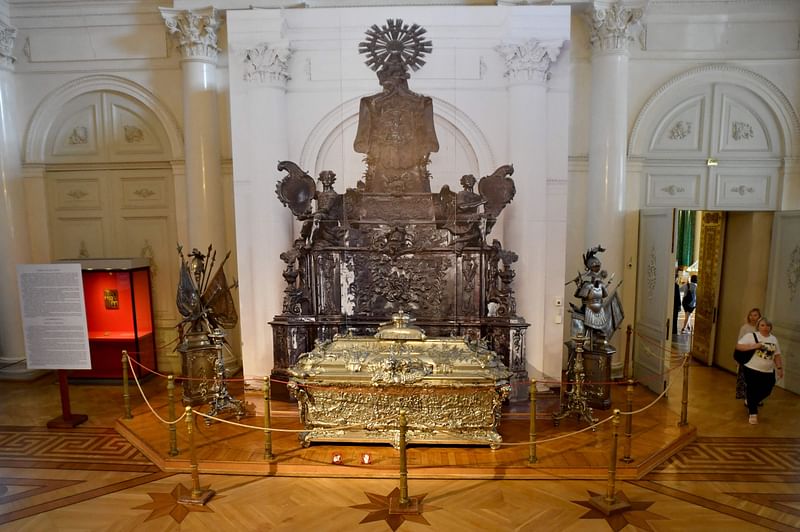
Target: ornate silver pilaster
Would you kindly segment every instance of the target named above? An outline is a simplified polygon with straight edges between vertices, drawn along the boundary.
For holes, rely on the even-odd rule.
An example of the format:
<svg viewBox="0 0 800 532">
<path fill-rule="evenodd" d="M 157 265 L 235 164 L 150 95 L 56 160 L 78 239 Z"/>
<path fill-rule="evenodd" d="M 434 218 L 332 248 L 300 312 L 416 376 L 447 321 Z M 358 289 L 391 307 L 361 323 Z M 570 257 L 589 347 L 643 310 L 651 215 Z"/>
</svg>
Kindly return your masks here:
<svg viewBox="0 0 800 532">
<path fill-rule="evenodd" d="M 246 49 L 244 55 L 244 73 L 243 77 L 246 82 L 257 82 L 284 85 L 290 78 L 288 66 L 292 51 L 289 47 L 265 43 L 261 43 L 251 48 Z"/>
<path fill-rule="evenodd" d="M 607 6 L 595 6 L 586 16 L 591 32 L 590 41 L 592 48 L 597 51 L 627 50 L 628 44 L 634 40 L 633 34 L 638 30 L 640 21 L 644 13 L 644 9 L 624 6 L 619 3 L 614 3 Z"/>
<path fill-rule="evenodd" d="M 17 33 L 17 29 L 1 21 L 0 22 L 0 68 L 11 68 L 16 61 L 16 59 L 12 54 L 15 40 Z"/>
<path fill-rule="evenodd" d="M 212 7 L 196 10 L 184 10 L 168 8 L 159 8 L 169 33 L 174 36 L 184 59 L 206 59 L 216 61 L 219 51 L 217 30 L 222 25 L 222 13 Z"/>
<path fill-rule="evenodd" d="M 512 43 L 495 46 L 495 50 L 503 56 L 506 64 L 505 77 L 512 80 L 546 82 L 550 77 L 550 67 L 558 58 L 563 42 L 557 41 L 542 42 L 535 39 L 531 39 L 521 44 Z"/>
</svg>

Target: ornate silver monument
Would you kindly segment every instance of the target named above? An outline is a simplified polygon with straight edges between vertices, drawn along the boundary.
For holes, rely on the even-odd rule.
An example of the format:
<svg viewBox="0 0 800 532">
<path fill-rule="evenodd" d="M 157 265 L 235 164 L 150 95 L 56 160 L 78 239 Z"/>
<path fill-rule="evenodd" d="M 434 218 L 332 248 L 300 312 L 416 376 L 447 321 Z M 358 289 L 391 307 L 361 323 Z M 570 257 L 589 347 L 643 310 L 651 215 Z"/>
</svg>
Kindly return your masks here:
<svg viewBox="0 0 800 532">
<path fill-rule="evenodd" d="M 507 164 L 480 178 L 466 174 L 461 180 L 462 191 L 454 192 L 445 184 L 438 193 L 430 190 L 429 154 L 438 150 L 431 98 L 411 92 L 408 83 L 410 72 L 419 68 L 433 48 L 423 27 L 390 18 L 384 26 L 371 26 L 359 50 L 367 56 L 366 64 L 377 74 L 382 91 L 362 98 L 354 150 L 365 155 L 366 168 L 361 181 L 342 195 L 334 190 L 335 174 L 329 170 L 321 171 L 317 180 L 291 161 L 282 161 L 277 168 L 288 173 L 277 183 L 276 195 L 303 225 L 292 247 L 280 255 L 285 264 L 283 312 L 273 318 L 274 376 L 285 380 L 301 355 L 339 335 L 343 337 L 371 336 L 400 309 L 412 314 L 431 337 L 468 337 L 471 345 L 481 341 L 513 372 L 512 382 L 527 382 L 525 354 L 525 320 L 517 314 L 513 288 L 515 252 L 504 249 L 500 241 L 488 237 L 503 208 L 514 199 L 513 167 Z"/>
</svg>

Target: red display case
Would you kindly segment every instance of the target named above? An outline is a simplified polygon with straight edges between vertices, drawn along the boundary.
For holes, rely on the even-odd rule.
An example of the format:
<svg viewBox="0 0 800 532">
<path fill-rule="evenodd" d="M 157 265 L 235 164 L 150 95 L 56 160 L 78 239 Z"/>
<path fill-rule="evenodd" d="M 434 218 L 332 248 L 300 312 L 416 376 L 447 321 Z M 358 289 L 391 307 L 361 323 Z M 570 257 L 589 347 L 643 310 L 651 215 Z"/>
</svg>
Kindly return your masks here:
<svg viewBox="0 0 800 532">
<path fill-rule="evenodd" d="M 130 357 L 147 368 L 157 370 L 149 259 L 144 258 L 126 259 L 89 259 L 77 261 L 81 264 L 92 370 L 69 370 L 69 377 L 75 378 L 122 379 L 121 355 L 123 350 L 127 350 Z M 133 368 L 139 378 L 146 373 L 137 364 L 133 364 Z"/>
</svg>

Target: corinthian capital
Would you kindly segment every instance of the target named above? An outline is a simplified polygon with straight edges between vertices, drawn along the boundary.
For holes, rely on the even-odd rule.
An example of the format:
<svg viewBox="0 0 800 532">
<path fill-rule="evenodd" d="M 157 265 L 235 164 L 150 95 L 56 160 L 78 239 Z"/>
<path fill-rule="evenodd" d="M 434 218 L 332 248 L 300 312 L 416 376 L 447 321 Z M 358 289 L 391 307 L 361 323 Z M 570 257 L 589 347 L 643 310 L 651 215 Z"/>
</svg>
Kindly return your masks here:
<svg viewBox="0 0 800 532">
<path fill-rule="evenodd" d="M 211 7 L 197 10 L 184 10 L 168 8 L 159 8 L 169 33 L 174 36 L 184 59 L 193 58 L 216 60 L 219 51 L 217 30 L 222 22 L 221 14 L 215 9 Z"/>
<path fill-rule="evenodd" d="M 250 82 L 257 82 L 277 84 L 283 84 L 290 79 L 288 71 L 288 64 L 292 51 L 289 47 L 266 43 L 262 43 L 247 49 L 244 56 L 244 80 Z"/>
<path fill-rule="evenodd" d="M 0 22 L 0 67 L 6 67 L 10 68 L 15 62 L 16 58 L 11 55 L 12 53 L 17 32 L 17 29 L 1 21 Z"/>
<path fill-rule="evenodd" d="M 545 82 L 550 78 L 550 68 L 552 64 L 558 57 L 564 41 L 554 41 L 542 42 L 533 38 L 522 44 L 503 44 L 496 46 L 495 50 L 503 56 L 506 64 L 506 69 L 504 76 L 513 80 Z"/>
<path fill-rule="evenodd" d="M 587 15 L 587 19 L 591 32 L 590 42 L 593 50 L 627 50 L 628 45 L 634 38 L 632 34 L 638 27 L 638 23 L 643 15 L 643 9 L 623 6 L 617 2 L 606 6 L 595 6 Z"/>
</svg>

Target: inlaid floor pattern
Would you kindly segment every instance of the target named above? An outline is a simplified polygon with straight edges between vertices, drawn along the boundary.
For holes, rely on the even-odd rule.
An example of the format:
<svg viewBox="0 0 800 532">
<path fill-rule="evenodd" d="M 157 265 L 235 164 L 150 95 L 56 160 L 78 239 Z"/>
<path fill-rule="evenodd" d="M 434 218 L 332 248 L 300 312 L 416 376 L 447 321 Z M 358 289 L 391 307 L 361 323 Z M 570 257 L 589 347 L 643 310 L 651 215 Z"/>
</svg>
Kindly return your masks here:
<svg viewBox="0 0 800 532">
<path fill-rule="evenodd" d="M 593 496 L 606 494 L 606 480 L 538 479 L 527 480 L 457 479 L 418 479 L 410 467 L 409 496 L 418 500 L 418 511 L 404 514 L 389 510 L 399 485 L 397 479 L 287 477 L 201 474 L 199 489 L 215 491 L 206 506 L 179 502 L 194 487 L 191 475 L 164 473 L 110 427 L 114 422 L 106 404 L 116 401 L 113 387 L 72 387 L 78 409 L 90 415 L 89 427 L 58 431 L 25 425 L 24 420 L 37 417 L 15 405 L 17 416 L 9 412 L 8 398 L 19 392 L 17 384 L 0 387 L 0 403 L 3 407 L 0 431 L 0 530 L 29 531 L 54 530 L 293 530 L 337 531 L 424 530 L 434 531 L 487 530 L 650 530 L 654 531 L 701 530 L 797 530 L 800 526 L 800 438 L 796 437 L 800 408 L 796 395 L 777 389 L 763 410 L 761 425 L 748 426 L 742 405 L 731 398 L 722 399 L 733 387 L 733 377 L 710 368 L 692 367 L 690 379 L 693 402 L 688 414 L 698 428 L 698 438 L 641 478 L 617 482 L 618 500 L 629 501 L 629 509 L 607 516 L 588 503 Z M 28 392 L 46 394 L 58 389 L 38 382 Z M 665 398 L 670 407 L 680 406 L 680 397 Z M 93 416 L 92 403 L 102 412 Z"/>
</svg>

